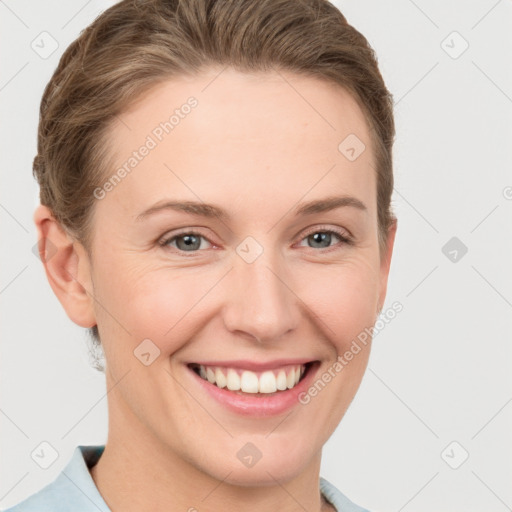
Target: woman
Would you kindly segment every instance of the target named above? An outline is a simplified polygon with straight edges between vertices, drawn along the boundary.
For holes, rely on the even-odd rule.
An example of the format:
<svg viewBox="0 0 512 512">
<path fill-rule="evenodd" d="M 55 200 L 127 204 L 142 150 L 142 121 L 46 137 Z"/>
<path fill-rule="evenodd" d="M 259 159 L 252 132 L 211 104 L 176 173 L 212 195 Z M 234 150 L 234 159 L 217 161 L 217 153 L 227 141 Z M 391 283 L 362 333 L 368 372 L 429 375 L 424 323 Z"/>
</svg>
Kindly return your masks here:
<svg viewBox="0 0 512 512">
<path fill-rule="evenodd" d="M 42 98 L 35 175 L 41 187 L 41 204 L 33 214 L 48 282 L 72 321 L 90 331 L 105 353 L 109 416 L 108 440 L 104 446 L 79 446 L 58 479 L 11 510 L 292 511 L 363 510 L 319 475 L 322 447 L 338 425 L 356 393 L 367 365 L 371 340 L 357 343 L 371 329 L 384 303 L 397 221 L 391 210 L 393 121 L 392 102 L 366 39 L 327 0 L 189 0 L 183 1 L 123 0 L 100 15 L 65 52 Z"/>
</svg>

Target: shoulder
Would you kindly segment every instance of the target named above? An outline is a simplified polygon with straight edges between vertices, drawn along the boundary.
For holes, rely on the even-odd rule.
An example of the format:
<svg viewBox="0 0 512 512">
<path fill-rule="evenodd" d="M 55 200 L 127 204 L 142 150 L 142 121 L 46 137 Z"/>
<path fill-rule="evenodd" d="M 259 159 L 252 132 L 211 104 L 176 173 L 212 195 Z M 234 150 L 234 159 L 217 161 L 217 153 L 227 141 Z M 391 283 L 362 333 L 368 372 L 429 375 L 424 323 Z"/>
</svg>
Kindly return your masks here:
<svg viewBox="0 0 512 512">
<path fill-rule="evenodd" d="M 80 503 L 77 503 L 76 494 L 67 489 L 59 480 L 62 474 L 55 481 L 49 484 L 11 508 L 8 509 L 4 512 L 59 512 L 80 507 Z"/>
<path fill-rule="evenodd" d="M 332 484 L 320 476 L 320 488 L 321 492 L 328 501 L 335 507 L 338 512 L 369 512 L 368 510 L 361 507 L 357 505 L 348 498 Z"/>
<path fill-rule="evenodd" d="M 83 512 L 110 512 L 95 485 L 89 472 L 89 467 L 95 463 L 103 451 L 104 445 L 96 446 L 80 446 L 76 447 L 71 459 L 55 480 L 44 487 L 40 490 L 4 512 L 68 512 L 72 510 Z"/>
</svg>

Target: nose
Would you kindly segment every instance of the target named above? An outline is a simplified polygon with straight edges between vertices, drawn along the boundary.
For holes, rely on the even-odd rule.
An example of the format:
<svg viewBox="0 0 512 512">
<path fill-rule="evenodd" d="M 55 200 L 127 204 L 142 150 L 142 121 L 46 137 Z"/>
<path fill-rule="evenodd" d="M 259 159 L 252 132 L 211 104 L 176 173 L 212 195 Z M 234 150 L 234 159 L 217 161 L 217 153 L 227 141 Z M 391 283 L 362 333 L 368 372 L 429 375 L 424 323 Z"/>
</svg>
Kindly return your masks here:
<svg viewBox="0 0 512 512">
<path fill-rule="evenodd" d="M 266 254 L 271 252 L 266 250 L 261 256 L 251 263 L 246 262 L 243 258 L 236 256 L 233 269 L 229 274 L 229 283 L 227 283 L 227 303 L 224 310 L 224 322 L 228 330 L 236 335 L 259 341 L 261 343 L 271 343 L 278 340 L 291 331 L 297 328 L 300 317 L 300 299 L 294 294 L 290 276 L 285 269 L 285 265 L 274 256 Z"/>
</svg>

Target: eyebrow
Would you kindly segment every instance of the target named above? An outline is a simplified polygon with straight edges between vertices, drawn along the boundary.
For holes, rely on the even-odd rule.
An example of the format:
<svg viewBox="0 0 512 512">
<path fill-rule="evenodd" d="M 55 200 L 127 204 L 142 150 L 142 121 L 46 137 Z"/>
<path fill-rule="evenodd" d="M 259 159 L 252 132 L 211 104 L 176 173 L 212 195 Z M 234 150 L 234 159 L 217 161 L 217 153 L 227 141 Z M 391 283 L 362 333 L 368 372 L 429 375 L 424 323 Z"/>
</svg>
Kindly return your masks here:
<svg viewBox="0 0 512 512">
<path fill-rule="evenodd" d="M 162 200 L 152 206 L 138 215 L 135 220 L 139 222 L 156 213 L 167 210 L 180 211 L 194 215 L 209 218 L 217 217 L 223 220 L 229 220 L 230 216 L 225 210 L 218 206 L 202 202 L 190 201 L 184 201 Z M 352 207 L 361 211 L 366 212 L 367 208 L 363 202 L 356 198 L 351 196 L 333 196 L 303 203 L 295 209 L 295 216 L 306 216 L 329 211 L 343 207 Z"/>
</svg>

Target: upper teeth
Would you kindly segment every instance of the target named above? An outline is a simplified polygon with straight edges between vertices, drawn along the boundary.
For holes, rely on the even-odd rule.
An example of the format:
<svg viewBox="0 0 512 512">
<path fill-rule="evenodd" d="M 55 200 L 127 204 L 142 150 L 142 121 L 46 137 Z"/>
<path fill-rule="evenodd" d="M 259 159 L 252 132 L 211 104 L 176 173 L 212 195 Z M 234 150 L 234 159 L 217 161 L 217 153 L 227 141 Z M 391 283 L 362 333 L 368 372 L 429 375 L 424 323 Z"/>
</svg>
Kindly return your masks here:
<svg viewBox="0 0 512 512">
<path fill-rule="evenodd" d="M 266 371 L 258 373 L 247 370 L 239 370 L 232 368 L 208 367 L 199 364 L 199 373 L 202 378 L 219 387 L 228 389 L 234 391 L 242 391 L 248 393 L 272 393 L 278 390 L 284 390 L 293 388 L 299 381 L 305 370 L 305 365 L 298 365 L 288 366 L 284 368 Z"/>
</svg>

